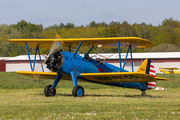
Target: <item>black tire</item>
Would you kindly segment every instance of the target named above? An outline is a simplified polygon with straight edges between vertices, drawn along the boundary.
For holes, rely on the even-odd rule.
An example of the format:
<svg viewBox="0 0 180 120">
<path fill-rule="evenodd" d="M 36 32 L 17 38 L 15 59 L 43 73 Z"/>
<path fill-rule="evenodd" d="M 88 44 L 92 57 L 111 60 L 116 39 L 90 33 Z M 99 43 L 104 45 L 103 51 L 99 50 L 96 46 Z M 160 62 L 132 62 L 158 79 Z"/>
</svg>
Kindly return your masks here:
<svg viewBox="0 0 180 120">
<path fill-rule="evenodd" d="M 143 96 L 146 96 L 146 92 L 144 91 L 143 90 L 141 95 Z"/>
<path fill-rule="evenodd" d="M 44 90 L 44 93 L 46 97 L 55 96 L 56 94 L 56 89 L 51 86 L 53 85 L 47 85 Z"/>
<path fill-rule="evenodd" d="M 72 95 L 75 97 L 80 97 L 84 96 L 84 90 L 82 86 L 77 85 L 77 86 L 74 87 L 72 91 Z"/>
<path fill-rule="evenodd" d="M 72 94 L 75 98 L 77 96 L 73 95 L 75 94 L 74 89 L 75 91 L 75 86 L 72 90 Z"/>
</svg>

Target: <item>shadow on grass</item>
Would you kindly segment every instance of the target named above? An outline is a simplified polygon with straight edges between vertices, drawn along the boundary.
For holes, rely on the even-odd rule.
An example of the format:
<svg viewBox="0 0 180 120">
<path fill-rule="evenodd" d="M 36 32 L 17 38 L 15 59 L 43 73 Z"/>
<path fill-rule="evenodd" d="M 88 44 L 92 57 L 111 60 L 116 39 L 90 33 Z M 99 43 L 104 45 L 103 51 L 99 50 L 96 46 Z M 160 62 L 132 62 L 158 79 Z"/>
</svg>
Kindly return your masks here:
<svg viewBox="0 0 180 120">
<path fill-rule="evenodd" d="M 82 96 L 85 97 L 121 97 L 134 98 L 165 98 L 161 96 L 156 96 L 148 95 L 144 96 L 140 95 L 104 95 L 98 94 L 100 95 L 94 94 L 89 94 Z M 56 94 L 56 96 L 72 96 L 72 94 Z M 33 95 L 43 95 L 44 97 L 44 94 L 42 93 L 38 93 L 40 94 L 30 94 Z"/>
</svg>

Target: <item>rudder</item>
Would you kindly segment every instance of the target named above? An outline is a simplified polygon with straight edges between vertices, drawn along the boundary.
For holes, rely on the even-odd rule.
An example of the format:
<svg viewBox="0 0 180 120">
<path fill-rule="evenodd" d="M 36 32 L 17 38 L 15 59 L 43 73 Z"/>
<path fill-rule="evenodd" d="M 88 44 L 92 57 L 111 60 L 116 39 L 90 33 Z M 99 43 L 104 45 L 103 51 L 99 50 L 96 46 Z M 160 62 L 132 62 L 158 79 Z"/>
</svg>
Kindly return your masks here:
<svg viewBox="0 0 180 120">
<path fill-rule="evenodd" d="M 140 72 L 146 74 L 148 74 L 154 77 L 156 77 L 154 66 L 151 61 L 150 59 L 145 59 L 136 72 Z M 151 89 L 153 89 L 155 87 L 156 83 L 156 81 L 152 82 L 147 82 L 145 83 L 148 90 Z"/>
</svg>

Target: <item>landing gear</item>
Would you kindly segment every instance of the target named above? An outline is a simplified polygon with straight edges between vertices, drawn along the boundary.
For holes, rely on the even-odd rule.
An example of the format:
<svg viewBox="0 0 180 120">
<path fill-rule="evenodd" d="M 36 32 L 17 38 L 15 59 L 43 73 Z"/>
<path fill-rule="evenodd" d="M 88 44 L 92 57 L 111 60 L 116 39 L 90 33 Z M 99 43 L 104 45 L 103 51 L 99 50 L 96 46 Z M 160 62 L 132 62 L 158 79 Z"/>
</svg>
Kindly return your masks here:
<svg viewBox="0 0 180 120">
<path fill-rule="evenodd" d="M 53 85 L 47 85 L 44 90 L 44 93 L 46 97 L 55 96 L 56 94 L 56 89 L 51 86 Z"/>
<path fill-rule="evenodd" d="M 82 86 L 77 85 L 77 86 L 74 87 L 72 91 L 72 95 L 75 97 L 80 97 L 84 96 L 84 90 Z"/>
<path fill-rule="evenodd" d="M 146 92 L 144 91 L 143 90 L 141 95 L 143 96 L 146 96 Z"/>
</svg>

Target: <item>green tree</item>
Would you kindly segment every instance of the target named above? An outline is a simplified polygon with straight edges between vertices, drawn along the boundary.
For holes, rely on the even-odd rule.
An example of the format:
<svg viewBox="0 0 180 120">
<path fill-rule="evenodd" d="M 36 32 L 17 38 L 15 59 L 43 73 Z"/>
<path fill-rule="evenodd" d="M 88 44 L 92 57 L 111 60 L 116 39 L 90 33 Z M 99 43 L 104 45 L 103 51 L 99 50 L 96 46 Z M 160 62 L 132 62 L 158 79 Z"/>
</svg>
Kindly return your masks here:
<svg viewBox="0 0 180 120">
<path fill-rule="evenodd" d="M 175 44 L 164 43 L 162 44 L 161 44 L 157 46 L 151 48 L 147 48 L 146 47 L 145 52 L 179 52 L 180 50 L 180 48 L 174 45 Z"/>
<path fill-rule="evenodd" d="M 116 37 L 116 31 L 112 28 L 105 28 L 103 31 L 98 33 L 98 37 Z"/>
<path fill-rule="evenodd" d="M 12 26 L 18 30 L 21 29 L 23 34 L 25 28 L 26 28 L 28 24 L 25 20 L 22 20 L 15 25 Z"/>
<path fill-rule="evenodd" d="M 96 27 L 96 23 L 97 22 L 94 21 L 90 22 L 89 27 Z"/>
<path fill-rule="evenodd" d="M 137 36 L 135 28 L 129 25 L 122 27 L 119 29 L 119 33 L 117 33 L 117 36 L 120 37 L 136 37 Z"/>
<path fill-rule="evenodd" d="M 72 23 L 68 22 L 65 27 L 69 29 L 70 27 L 71 29 L 75 27 L 76 26 Z"/>
</svg>

